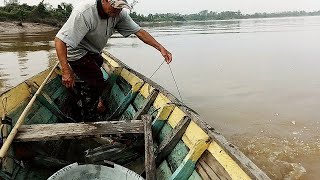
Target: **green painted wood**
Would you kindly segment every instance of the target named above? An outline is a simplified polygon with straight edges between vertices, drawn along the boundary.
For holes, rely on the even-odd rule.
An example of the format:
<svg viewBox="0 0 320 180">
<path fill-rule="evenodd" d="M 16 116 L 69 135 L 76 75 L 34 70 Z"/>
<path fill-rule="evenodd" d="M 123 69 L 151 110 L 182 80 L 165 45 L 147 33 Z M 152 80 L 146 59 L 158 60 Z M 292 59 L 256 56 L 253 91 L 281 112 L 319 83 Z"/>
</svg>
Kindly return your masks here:
<svg viewBox="0 0 320 180">
<path fill-rule="evenodd" d="M 53 100 L 57 99 L 59 97 L 63 94 L 66 94 L 66 88 L 64 86 L 60 86 L 54 93 L 52 96 L 51 96 Z M 50 96 L 50 92 L 49 91 L 45 91 L 49 94 Z"/>
<path fill-rule="evenodd" d="M 136 113 L 136 112 L 132 105 L 130 104 L 123 114 L 124 115 L 120 118 L 123 119 L 128 120 L 132 120 Z"/>
<path fill-rule="evenodd" d="M 163 140 L 169 135 L 170 135 L 173 129 L 169 124 L 165 123 L 162 128 L 159 134 L 158 139 L 159 144 L 162 143 Z"/>
<path fill-rule="evenodd" d="M 170 178 L 170 180 L 174 180 L 189 179 L 189 178 L 195 169 L 195 162 L 192 161 L 188 159 L 185 159 L 175 171 L 173 174 Z"/>
<path fill-rule="evenodd" d="M 182 140 L 181 139 L 173 150 L 168 156 L 167 159 L 171 168 L 173 171 L 176 170 L 183 161 L 186 156 L 187 155 L 189 151 L 188 147 L 184 144 Z"/>
<path fill-rule="evenodd" d="M 133 104 L 137 110 L 140 110 L 143 106 L 143 105 L 146 100 L 146 98 L 144 98 L 144 96 L 139 93 L 133 102 Z"/>
<path fill-rule="evenodd" d="M 148 114 L 152 116 L 152 119 L 155 119 L 159 111 L 159 109 L 157 109 L 153 106 L 152 105 L 148 111 Z"/>
<path fill-rule="evenodd" d="M 57 117 L 53 115 L 48 121 L 48 123 L 58 123 L 59 121 Z"/>
<path fill-rule="evenodd" d="M 190 123 L 191 119 L 191 118 L 187 116 L 183 118 L 166 138 L 167 139 L 163 140 L 156 151 L 156 156 L 157 154 L 156 160 L 156 164 L 157 164 L 161 163 L 164 159 L 164 158 L 168 156 L 168 154 L 172 153 L 172 151 L 176 146 L 177 148 L 177 144 L 181 141 L 182 137 Z"/>
<path fill-rule="evenodd" d="M 183 161 L 189 151 L 189 148 L 184 144 L 182 140 L 180 140 L 171 153 L 168 155 L 167 160 L 172 170 L 175 171 Z M 172 128 L 169 124 L 165 123 L 159 134 L 159 140 L 160 144 L 168 135 L 170 135 L 173 129 Z"/>
<path fill-rule="evenodd" d="M 117 83 L 122 91 L 123 91 L 124 94 L 128 94 L 132 88 L 132 87 L 126 80 L 121 77 L 118 77 L 117 82 Z"/>
<path fill-rule="evenodd" d="M 107 72 L 106 72 L 104 68 L 100 67 L 102 68 L 100 68 L 103 75 L 103 77 L 106 81 L 109 77 L 109 76 Z"/>
<path fill-rule="evenodd" d="M 202 179 L 198 173 L 196 171 L 195 169 L 191 175 L 188 180 L 202 180 Z"/>
<path fill-rule="evenodd" d="M 124 99 L 114 112 L 108 119 L 109 120 L 115 119 L 120 117 L 123 113 L 128 107 L 136 96 L 137 94 L 137 92 L 130 92 Z"/>
<path fill-rule="evenodd" d="M 21 103 L 21 105 L 14 110 L 7 115 L 12 118 L 13 122 L 13 124 L 15 124 L 19 118 L 29 101 L 29 99 L 25 100 L 25 101 Z M 25 123 L 27 123 L 29 119 L 33 117 L 34 115 L 38 110 L 41 106 L 38 102 L 35 102 L 31 108 L 25 119 Z"/>
<path fill-rule="evenodd" d="M 51 80 L 44 86 L 43 91 L 47 92 L 49 96 L 51 96 L 57 91 L 60 86 L 61 88 L 62 82 L 61 84 L 61 79 L 58 75 L 57 77 Z"/>
<path fill-rule="evenodd" d="M 115 111 L 118 106 L 122 103 L 125 97 L 124 93 L 121 90 L 117 84 L 116 84 L 112 87 L 111 91 L 110 98 L 108 98 L 108 102 L 110 106 L 111 110 L 111 111 Z"/>
<path fill-rule="evenodd" d="M 165 159 L 156 170 L 157 179 L 162 180 L 166 180 L 170 179 L 170 178 L 172 175 L 172 173 L 169 166 L 167 161 Z"/>
<path fill-rule="evenodd" d="M 112 90 L 116 84 L 116 82 L 119 76 L 120 75 L 123 68 L 122 68 L 118 67 L 120 68 L 115 68 L 111 73 L 111 74 L 108 79 L 107 82 L 107 86 L 104 90 L 102 94 L 102 98 L 105 100 L 110 101 L 110 99 L 112 100 L 111 96 L 109 95 L 112 95 Z M 105 69 L 104 71 L 106 72 Z"/>
<path fill-rule="evenodd" d="M 46 108 L 46 107 L 43 106 L 39 108 L 39 109 L 30 120 L 26 121 L 29 124 L 44 124 L 48 123 L 50 119 L 53 115 L 51 111 Z"/>
<path fill-rule="evenodd" d="M 139 109 L 133 118 L 134 119 L 140 119 L 142 115 L 147 113 L 151 106 L 154 102 L 159 93 L 159 91 L 155 90 L 153 90 L 151 94 L 149 96 L 144 102 L 142 108 Z M 150 114 L 150 116 L 152 120 L 152 116 Z"/>
<path fill-rule="evenodd" d="M 37 97 L 36 99 L 40 102 L 40 104 L 44 106 L 49 110 L 57 117 L 62 121 L 60 122 L 74 122 L 76 121 L 71 118 L 66 116 L 59 108 L 47 93 L 43 90 Z M 31 93 L 34 94 L 36 93 L 37 89 L 39 89 L 38 85 L 35 83 L 29 84 L 31 83 L 26 83 L 28 84 L 30 89 L 31 89 Z M 61 97 L 64 98 L 64 97 L 65 96 Z M 67 95 L 66 93 L 65 95 Z"/>
</svg>

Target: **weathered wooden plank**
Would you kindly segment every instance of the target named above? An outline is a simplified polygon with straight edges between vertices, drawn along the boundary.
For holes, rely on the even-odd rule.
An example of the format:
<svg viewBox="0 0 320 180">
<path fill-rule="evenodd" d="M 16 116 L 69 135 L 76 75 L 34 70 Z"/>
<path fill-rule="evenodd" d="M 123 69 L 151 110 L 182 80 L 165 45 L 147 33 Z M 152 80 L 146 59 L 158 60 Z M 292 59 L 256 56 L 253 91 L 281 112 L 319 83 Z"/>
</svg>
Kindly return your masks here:
<svg viewBox="0 0 320 180">
<path fill-rule="evenodd" d="M 43 167 L 51 169 L 59 169 L 64 167 L 72 163 L 64 160 L 62 160 L 51 157 L 40 155 L 39 155 L 35 157 L 32 162 L 33 164 L 39 167 Z"/>
<path fill-rule="evenodd" d="M 18 133 L 14 141 L 43 141 L 65 139 L 82 138 L 86 137 L 90 137 L 98 135 L 114 134 L 135 133 L 143 133 L 144 131 L 143 127 L 144 125 L 142 121 L 135 120 L 131 121 L 114 121 L 116 122 L 109 121 L 89 123 L 67 123 L 47 124 L 25 125 L 19 128 Z"/>
<path fill-rule="evenodd" d="M 157 90 L 153 90 L 153 91 L 149 97 L 148 97 L 147 101 L 143 104 L 142 108 L 138 111 L 133 119 L 140 119 L 142 114 L 146 114 L 148 111 L 150 107 L 155 100 L 159 92 Z"/>
<path fill-rule="evenodd" d="M 157 156 L 156 157 L 156 164 L 159 165 L 164 159 L 166 157 L 171 153 L 174 148 L 178 143 L 181 139 L 189 124 L 190 124 L 191 118 L 187 116 L 185 117 L 184 117 L 172 131 L 170 136 L 166 136 L 168 137 L 163 141 L 161 143 L 158 148 L 156 152 Z"/>
<path fill-rule="evenodd" d="M 142 118 L 143 122 L 144 121 L 145 141 L 145 163 L 146 179 L 149 180 L 156 180 L 156 169 L 154 152 L 153 147 L 153 139 L 152 135 L 151 124 L 152 120 L 150 115 L 143 115 Z"/>
<path fill-rule="evenodd" d="M 197 170 L 199 166 L 203 166 L 201 167 L 206 171 L 204 172 L 210 176 L 214 176 L 212 175 L 215 174 L 222 180 L 230 180 L 232 179 L 225 169 L 222 166 L 212 155 L 210 152 L 206 151 L 205 151 L 202 156 L 199 160 L 196 166 L 197 166 Z M 205 174 L 203 173 L 198 173 L 202 176 L 205 176 Z"/>
<path fill-rule="evenodd" d="M 208 166 L 209 165 L 205 163 L 203 159 L 200 159 L 197 164 L 196 169 L 198 173 L 199 173 L 202 178 L 202 179 L 213 180 L 220 180 L 220 179 L 215 172 Z"/>
<path fill-rule="evenodd" d="M 85 151 L 85 158 L 86 162 L 93 163 L 100 161 L 107 160 L 109 160 L 116 155 L 123 152 L 123 149 L 126 147 L 122 144 L 118 143 L 114 144 L 112 144 L 104 145 L 94 149 Z"/>
</svg>

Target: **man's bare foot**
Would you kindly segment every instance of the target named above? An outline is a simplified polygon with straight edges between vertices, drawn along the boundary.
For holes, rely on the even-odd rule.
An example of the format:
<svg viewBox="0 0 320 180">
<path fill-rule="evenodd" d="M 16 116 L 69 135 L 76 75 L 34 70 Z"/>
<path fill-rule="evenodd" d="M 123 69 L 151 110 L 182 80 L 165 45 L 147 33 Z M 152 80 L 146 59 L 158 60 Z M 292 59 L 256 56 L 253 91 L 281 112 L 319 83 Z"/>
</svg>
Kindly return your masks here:
<svg viewBox="0 0 320 180">
<path fill-rule="evenodd" d="M 106 111 L 106 107 L 105 107 L 101 98 L 99 98 L 99 101 L 97 107 L 97 111 L 100 113 L 104 113 Z"/>
</svg>

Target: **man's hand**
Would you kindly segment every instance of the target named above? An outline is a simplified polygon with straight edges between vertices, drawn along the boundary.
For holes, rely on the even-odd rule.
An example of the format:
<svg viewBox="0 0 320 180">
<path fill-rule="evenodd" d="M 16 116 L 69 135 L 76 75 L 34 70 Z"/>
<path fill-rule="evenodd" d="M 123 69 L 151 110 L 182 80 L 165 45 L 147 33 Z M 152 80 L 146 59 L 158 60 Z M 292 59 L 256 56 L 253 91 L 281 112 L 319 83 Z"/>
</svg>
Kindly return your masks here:
<svg viewBox="0 0 320 180">
<path fill-rule="evenodd" d="M 65 84 L 66 88 L 73 88 L 75 84 L 75 77 L 73 72 L 70 68 L 66 70 L 63 70 L 62 73 L 62 82 L 64 86 Z"/>
<path fill-rule="evenodd" d="M 56 36 L 55 41 L 55 45 L 58 58 L 61 66 L 62 72 L 62 83 L 68 88 L 72 88 L 75 84 L 75 77 L 73 71 L 69 65 L 67 61 L 67 48 L 65 43 L 58 38 Z"/>
<path fill-rule="evenodd" d="M 165 59 L 165 60 L 167 63 L 167 64 L 171 63 L 172 59 L 172 54 L 167 50 L 163 47 L 161 45 L 160 51 L 162 55 Z"/>
<path fill-rule="evenodd" d="M 135 33 L 137 37 L 145 43 L 151 46 L 152 46 L 161 52 L 162 56 L 166 59 L 165 60 L 168 64 L 171 63 L 172 59 L 172 54 L 167 50 L 151 36 L 149 33 L 142 29 L 139 30 L 139 31 Z"/>
</svg>

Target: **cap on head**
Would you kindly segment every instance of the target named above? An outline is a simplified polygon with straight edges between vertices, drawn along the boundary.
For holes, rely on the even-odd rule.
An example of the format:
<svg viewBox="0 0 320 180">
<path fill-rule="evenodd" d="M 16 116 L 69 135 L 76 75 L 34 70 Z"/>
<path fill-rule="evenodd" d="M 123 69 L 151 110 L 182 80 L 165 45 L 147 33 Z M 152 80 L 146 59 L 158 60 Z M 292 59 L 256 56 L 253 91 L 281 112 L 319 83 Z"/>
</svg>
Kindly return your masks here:
<svg viewBox="0 0 320 180">
<path fill-rule="evenodd" d="M 110 5 L 114 8 L 119 9 L 126 8 L 131 10 L 133 8 L 128 4 L 127 0 L 109 0 Z"/>
</svg>

